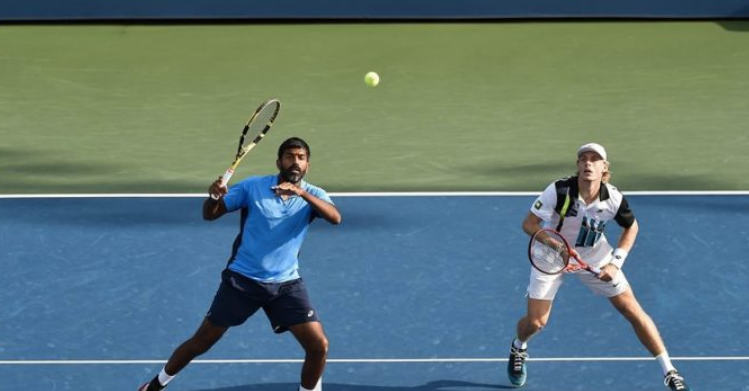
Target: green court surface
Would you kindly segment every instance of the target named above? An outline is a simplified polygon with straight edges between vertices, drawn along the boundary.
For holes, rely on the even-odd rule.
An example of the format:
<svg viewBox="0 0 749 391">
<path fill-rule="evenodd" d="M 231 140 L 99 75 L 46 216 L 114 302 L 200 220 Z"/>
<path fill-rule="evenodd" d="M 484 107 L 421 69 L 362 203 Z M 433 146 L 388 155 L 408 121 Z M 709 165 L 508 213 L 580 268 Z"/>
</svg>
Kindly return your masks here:
<svg viewBox="0 0 749 391">
<path fill-rule="evenodd" d="M 95 193 L 167 193 L 200 192 L 229 165 L 241 127 L 255 106 L 269 97 L 280 98 L 284 104 L 277 125 L 242 165 L 237 176 L 274 172 L 275 149 L 283 139 L 296 134 L 312 144 L 312 165 L 308 180 L 332 191 L 539 191 L 554 178 L 573 173 L 576 147 L 592 140 L 608 146 L 614 183 L 625 190 L 749 190 L 749 22 L 607 22 L 506 23 L 138 25 L 0 25 L 0 194 Z M 362 80 L 367 71 L 377 71 L 383 80 L 377 88 L 367 87 Z"/>
</svg>

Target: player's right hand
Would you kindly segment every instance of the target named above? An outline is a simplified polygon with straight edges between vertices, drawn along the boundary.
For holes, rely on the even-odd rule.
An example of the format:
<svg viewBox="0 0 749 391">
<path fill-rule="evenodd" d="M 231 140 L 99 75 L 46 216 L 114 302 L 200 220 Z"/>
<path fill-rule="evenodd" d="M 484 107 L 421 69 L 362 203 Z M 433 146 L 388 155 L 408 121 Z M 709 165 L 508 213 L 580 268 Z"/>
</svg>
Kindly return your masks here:
<svg viewBox="0 0 749 391">
<path fill-rule="evenodd" d="M 610 264 L 607 264 L 601 268 L 601 271 L 599 275 L 599 279 L 606 282 L 612 281 L 616 275 L 617 274 L 619 273 L 619 268 L 614 265 Z"/>
<path fill-rule="evenodd" d="M 223 177 L 219 176 L 217 180 L 212 183 L 209 187 L 208 192 L 209 196 L 214 199 L 217 200 L 224 196 L 228 191 L 227 185 L 223 183 Z"/>
</svg>

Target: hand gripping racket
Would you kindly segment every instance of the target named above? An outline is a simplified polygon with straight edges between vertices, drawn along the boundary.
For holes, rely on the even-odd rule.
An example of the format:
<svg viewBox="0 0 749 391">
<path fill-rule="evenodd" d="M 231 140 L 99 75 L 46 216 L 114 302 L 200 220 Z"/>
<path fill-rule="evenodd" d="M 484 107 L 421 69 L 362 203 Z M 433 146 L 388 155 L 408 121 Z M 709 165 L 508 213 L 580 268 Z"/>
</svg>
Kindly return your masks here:
<svg viewBox="0 0 749 391">
<path fill-rule="evenodd" d="M 585 270 L 597 276 L 600 274 L 600 269 L 591 267 L 581 259 L 575 250 L 571 248 L 565 238 L 558 232 L 551 229 L 545 228 L 536 232 L 531 238 L 528 251 L 529 255 L 529 259 L 533 267 L 543 273 L 551 275 L 580 270 Z M 571 255 L 574 258 L 575 262 L 571 264 L 570 259 Z"/>
</svg>

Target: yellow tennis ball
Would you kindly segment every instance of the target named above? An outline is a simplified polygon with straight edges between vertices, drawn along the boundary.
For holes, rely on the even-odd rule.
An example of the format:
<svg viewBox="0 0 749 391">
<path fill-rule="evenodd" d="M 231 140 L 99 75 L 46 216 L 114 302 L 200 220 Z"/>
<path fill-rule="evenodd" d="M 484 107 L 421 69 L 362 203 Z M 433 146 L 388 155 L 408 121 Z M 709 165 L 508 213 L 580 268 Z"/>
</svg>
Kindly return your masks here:
<svg viewBox="0 0 749 391">
<path fill-rule="evenodd" d="M 370 87 L 374 87 L 378 85 L 380 81 L 380 79 L 379 75 L 375 72 L 369 72 L 365 75 L 364 79 L 365 83 Z"/>
</svg>

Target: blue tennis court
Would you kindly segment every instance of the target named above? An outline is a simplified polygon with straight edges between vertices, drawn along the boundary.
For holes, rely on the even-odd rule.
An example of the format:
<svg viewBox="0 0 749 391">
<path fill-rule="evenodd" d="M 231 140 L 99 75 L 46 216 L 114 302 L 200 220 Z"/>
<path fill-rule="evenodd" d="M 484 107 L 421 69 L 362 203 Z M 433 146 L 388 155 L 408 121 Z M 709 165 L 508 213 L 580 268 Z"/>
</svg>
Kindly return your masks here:
<svg viewBox="0 0 749 391">
<path fill-rule="evenodd" d="M 301 270 L 332 344 L 323 389 L 330 391 L 375 391 L 498 390 L 511 388 L 505 373 L 507 352 L 517 319 L 523 314 L 529 266 L 526 257 L 527 236 L 519 228 L 533 195 L 416 196 L 339 196 L 334 198 L 345 219 L 337 228 L 316 221 L 302 249 Z M 211 301 L 238 228 L 238 214 L 213 222 L 201 221 L 201 197 L 125 197 L 1 198 L 0 208 L 0 390 L 132 390 L 159 371 L 174 348 L 195 331 Z M 628 199 L 640 223 L 641 232 L 625 269 L 639 299 L 659 327 L 674 362 L 695 390 L 749 390 L 749 305 L 749 266 L 745 260 L 749 250 L 749 194 L 725 195 L 631 195 Z M 626 322 L 603 298 L 594 297 L 574 279 L 567 279 L 546 330 L 532 340 L 529 380 L 523 390 L 663 390 L 661 370 L 642 348 Z M 291 335 L 274 336 L 264 315 L 258 314 L 243 326 L 230 330 L 224 339 L 175 378 L 168 390 L 267 391 L 296 390 L 302 353 Z M 608 231 L 609 240 L 615 241 L 619 231 Z"/>
</svg>

